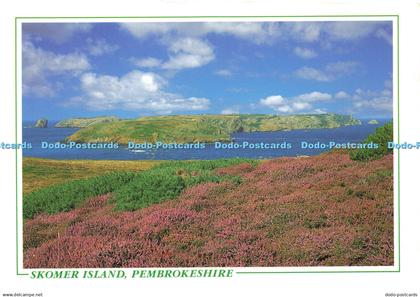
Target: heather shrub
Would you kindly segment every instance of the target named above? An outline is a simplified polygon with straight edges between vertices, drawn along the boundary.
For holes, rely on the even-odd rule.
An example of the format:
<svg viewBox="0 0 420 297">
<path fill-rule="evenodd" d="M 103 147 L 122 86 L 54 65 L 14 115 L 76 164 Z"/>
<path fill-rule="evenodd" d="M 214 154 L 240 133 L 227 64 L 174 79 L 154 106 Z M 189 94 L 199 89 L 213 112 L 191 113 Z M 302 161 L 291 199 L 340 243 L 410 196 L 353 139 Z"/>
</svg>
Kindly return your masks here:
<svg viewBox="0 0 420 297">
<path fill-rule="evenodd" d="M 88 198 L 101 195 L 112 192 L 132 180 L 137 175 L 134 173 L 119 172 L 117 173 L 112 173 L 101 176 L 71 181 L 66 183 L 55 185 L 37 190 L 23 197 L 23 215 L 25 219 L 32 218 L 36 215 L 41 213 L 54 214 L 60 212 L 72 210 L 78 206 Z"/>
<path fill-rule="evenodd" d="M 374 133 L 368 136 L 364 142 L 365 143 L 369 143 L 371 142 L 379 144 L 379 148 L 375 149 L 369 149 L 367 148 L 351 150 L 350 153 L 350 158 L 353 160 L 362 161 L 366 161 L 380 158 L 388 153 L 392 153 L 392 149 L 388 149 L 388 142 L 393 142 L 393 124 L 394 123 L 390 122 L 376 129 Z"/>
<path fill-rule="evenodd" d="M 115 212 L 107 198 L 114 195 L 104 195 L 87 200 L 71 212 L 49 215 L 42 215 L 24 221 L 24 268 L 151 267 L 187 267 L 264 266 L 268 267 L 313 266 L 390 266 L 394 264 L 393 189 L 392 175 L 393 159 L 391 155 L 367 162 L 352 162 L 345 151 L 334 151 L 322 155 L 306 158 L 283 158 L 263 162 L 245 175 L 240 184 L 235 187 L 229 179 L 222 182 L 202 183 L 188 188 L 185 184 L 196 182 L 193 177 L 203 174 L 208 177 L 221 170 L 210 170 L 213 166 L 193 164 L 186 162 L 180 167 L 162 166 L 176 177 L 175 183 L 182 180 L 186 188 L 179 194 L 179 198 L 134 211 Z M 306 174 L 305 168 L 314 168 L 314 173 Z M 186 163 L 196 167 L 190 171 Z M 132 179 L 133 183 L 140 176 L 143 172 Z M 288 178 L 289 169 L 294 178 Z M 154 180 L 160 178 L 155 171 Z"/>
</svg>

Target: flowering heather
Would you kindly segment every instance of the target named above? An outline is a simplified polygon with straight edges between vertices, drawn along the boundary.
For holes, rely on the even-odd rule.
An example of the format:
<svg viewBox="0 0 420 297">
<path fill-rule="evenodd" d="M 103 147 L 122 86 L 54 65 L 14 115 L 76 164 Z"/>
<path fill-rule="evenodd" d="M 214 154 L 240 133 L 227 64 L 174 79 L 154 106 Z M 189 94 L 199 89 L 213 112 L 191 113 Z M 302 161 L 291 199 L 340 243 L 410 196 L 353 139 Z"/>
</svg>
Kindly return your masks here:
<svg viewBox="0 0 420 297">
<path fill-rule="evenodd" d="M 217 266 L 355 266 L 392 265 L 394 256 L 393 243 L 393 160 L 391 155 L 366 162 L 352 161 L 345 152 L 331 152 L 317 156 L 304 158 L 282 158 L 260 162 L 257 166 L 238 164 L 215 170 L 217 175 L 241 175 L 241 184 L 231 180 L 203 183 L 185 188 L 178 198 L 133 211 L 115 211 L 111 194 L 94 197 L 72 210 L 52 215 L 41 214 L 25 221 L 24 229 L 24 264 L 26 268 L 103 267 L 172 267 Z"/>
</svg>

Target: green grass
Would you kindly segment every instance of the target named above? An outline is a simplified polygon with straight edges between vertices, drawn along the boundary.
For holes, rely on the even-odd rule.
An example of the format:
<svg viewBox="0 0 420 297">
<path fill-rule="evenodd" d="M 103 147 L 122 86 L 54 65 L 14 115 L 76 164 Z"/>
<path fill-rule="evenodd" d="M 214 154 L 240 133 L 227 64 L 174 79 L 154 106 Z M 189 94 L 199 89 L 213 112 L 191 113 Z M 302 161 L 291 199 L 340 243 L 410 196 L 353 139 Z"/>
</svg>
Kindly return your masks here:
<svg viewBox="0 0 420 297">
<path fill-rule="evenodd" d="M 359 120 L 354 119 L 350 116 L 333 114 L 309 115 L 292 115 L 288 116 L 270 115 L 260 115 L 187 115 L 143 117 L 138 119 L 116 121 L 93 125 L 82 129 L 76 132 L 67 139 L 68 141 L 83 142 L 117 142 L 123 144 L 130 142 L 147 142 L 156 143 L 156 141 L 185 143 L 202 142 L 229 141 L 231 133 L 244 131 L 245 132 L 270 131 L 301 129 L 328 128 L 336 128 L 342 126 L 355 125 L 360 124 Z"/>
<path fill-rule="evenodd" d="M 123 171 L 136 172 L 149 169 L 156 165 L 161 163 L 163 161 L 143 160 L 130 161 L 102 160 L 54 160 L 35 158 L 23 158 L 23 190 L 24 194 L 28 194 L 33 191 L 56 184 L 64 183 L 72 180 L 96 176 L 102 175 L 106 173 L 119 172 Z"/>
<path fill-rule="evenodd" d="M 240 184 L 240 178 L 235 176 L 215 174 L 214 169 L 247 162 L 255 165 L 257 161 L 242 159 L 226 159 L 224 160 L 198 161 L 181 161 L 163 162 L 150 169 L 140 172 L 116 172 L 98 176 L 70 181 L 42 188 L 25 195 L 23 199 L 23 214 L 25 219 L 32 218 L 40 213 L 52 214 L 71 210 L 79 206 L 88 198 L 109 193 L 114 193 L 111 201 L 115 202 L 116 210 L 134 210 L 177 197 L 185 187 L 207 182 L 219 182 L 227 180 Z"/>
</svg>

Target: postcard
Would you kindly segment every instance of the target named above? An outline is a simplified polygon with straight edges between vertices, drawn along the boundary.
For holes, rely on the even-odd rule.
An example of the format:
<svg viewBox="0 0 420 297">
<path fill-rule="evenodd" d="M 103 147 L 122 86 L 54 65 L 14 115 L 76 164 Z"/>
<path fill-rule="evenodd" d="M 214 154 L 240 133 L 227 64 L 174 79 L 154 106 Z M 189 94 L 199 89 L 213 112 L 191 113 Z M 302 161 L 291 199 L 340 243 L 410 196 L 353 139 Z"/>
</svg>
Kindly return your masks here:
<svg viewBox="0 0 420 297">
<path fill-rule="evenodd" d="M 106 296 L 117 294 L 150 294 L 149 281 L 162 288 L 162 294 L 171 294 L 170 284 L 185 287 L 188 283 L 210 288 L 222 280 L 224 289 L 235 283 L 242 295 L 255 294 L 258 285 L 269 279 L 271 290 L 299 296 L 417 296 L 419 289 L 411 280 L 414 272 L 402 268 L 402 260 L 419 265 L 419 256 L 407 251 L 415 246 L 403 241 L 401 234 L 412 237 L 418 228 L 402 224 L 401 205 L 415 209 L 414 190 L 401 191 L 401 154 L 418 154 L 420 139 L 404 137 L 403 115 L 410 119 L 411 99 L 399 95 L 405 77 L 401 56 L 406 47 L 400 41 L 401 29 L 399 13 L 351 13 L 345 10 L 338 14 L 233 15 L 173 14 L 129 16 L 115 12 L 115 16 L 66 15 L 61 9 L 49 17 L 10 12 L 15 17 L 13 55 L 15 95 L 3 99 L 16 111 L 1 120 L 10 130 L 1 141 L 1 152 L 7 162 L 2 179 L 8 214 L 7 241 L 12 253 L 6 256 L 15 262 L 3 268 L 2 274 L 14 280 L 0 288 L 3 296 L 71 296 L 97 293 Z M 295 286 L 313 277 L 319 284 L 312 289 Z M 87 291 L 77 285 L 89 281 L 104 285 Z M 394 10 L 409 15 L 401 6 L 395 5 Z M 337 282 L 329 290 L 324 287 L 330 282 Z M 67 289 L 56 287 L 60 281 Z M 324 9 L 333 4 L 321 3 Z"/>
</svg>

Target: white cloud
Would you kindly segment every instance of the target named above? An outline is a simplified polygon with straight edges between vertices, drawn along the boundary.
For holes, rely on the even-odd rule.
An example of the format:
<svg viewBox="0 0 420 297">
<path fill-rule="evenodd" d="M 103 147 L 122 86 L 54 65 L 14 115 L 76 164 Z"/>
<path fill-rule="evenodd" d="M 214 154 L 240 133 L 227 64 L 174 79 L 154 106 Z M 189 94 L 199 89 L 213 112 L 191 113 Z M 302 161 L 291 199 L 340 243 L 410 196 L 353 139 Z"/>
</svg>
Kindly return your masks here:
<svg viewBox="0 0 420 297">
<path fill-rule="evenodd" d="M 354 73 L 355 73 L 359 66 L 360 66 L 359 63 L 352 61 L 338 61 L 340 62 L 330 63 L 326 65 L 325 70 L 328 74 L 336 76 L 340 76 L 347 75 Z"/>
<path fill-rule="evenodd" d="M 346 99 L 352 105 L 352 109 L 349 109 L 349 112 L 356 113 L 364 113 L 384 115 L 388 115 L 392 113 L 393 105 L 392 83 L 389 79 L 384 82 L 384 88 L 381 90 L 365 90 L 360 88 L 355 90 L 352 94 L 342 91 L 337 92 L 334 96 L 335 99 Z"/>
<path fill-rule="evenodd" d="M 280 34 L 279 26 L 277 23 L 269 22 L 264 23 L 248 22 L 212 22 L 208 23 L 204 23 L 204 32 L 209 33 L 224 34 L 228 34 L 257 43 L 269 42 Z"/>
<path fill-rule="evenodd" d="M 367 111 L 384 112 L 388 112 L 386 113 L 392 112 L 393 107 L 393 103 L 392 90 L 385 81 L 385 86 L 383 90 L 379 91 L 373 91 L 369 90 L 357 89 L 352 97 L 353 101 L 353 105 L 356 111 L 361 111 L 365 112 Z"/>
<path fill-rule="evenodd" d="M 284 24 L 282 28 L 284 28 L 287 33 L 288 31 L 288 37 L 298 40 L 306 42 L 313 42 L 318 40 L 320 36 L 322 28 L 322 22 L 289 22 Z"/>
<path fill-rule="evenodd" d="M 233 107 L 229 107 L 222 110 L 221 113 L 222 114 L 228 115 L 229 114 L 238 114 L 240 113 L 239 108 L 240 107 L 234 106 Z"/>
<path fill-rule="evenodd" d="M 284 104 L 285 100 L 281 95 L 272 95 L 274 96 L 269 96 L 260 100 L 260 103 L 266 106 L 272 107 L 276 107 Z"/>
<path fill-rule="evenodd" d="M 232 93 L 248 93 L 250 90 L 248 88 L 238 87 L 229 87 L 231 88 L 227 88 L 226 91 Z"/>
<path fill-rule="evenodd" d="M 281 105 L 283 106 L 278 106 L 278 107 L 274 109 L 278 111 L 276 112 L 285 113 L 290 113 L 294 112 L 293 108 L 289 105 Z"/>
<path fill-rule="evenodd" d="M 144 110 L 154 112 L 160 114 L 169 114 L 175 111 L 187 110 L 192 111 L 207 109 L 210 103 L 209 99 L 193 97 L 185 98 L 179 95 L 163 91 L 163 87 L 168 83 L 160 76 L 151 72 L 145 72 L 134 70 L 120 77 L 107 75 L 100 75 L 93 73 L 86 73 L 81 78 L 81 88 L 83 92 L 80 97 L 70 99 L 69 104 L 78 105 L 82 104 L 91 109 L 96 110 L 111 110 L 116 108 L 126 110 Z"/>
<path fill-rule="evenodd" d="M 317 108 L 313 110 L 312 113 L 317 114 L 324 114 L 328 112 L 325 108 Z"/>
<path fill-rule="evenodd" d="M 176 29 L 182 24 L 172 23 L 162 23 L 154 22 L 156 23 L 144 22 L 131 22 L 127 23 L 121 23 L 120 25 L 122 29 L 127 31 L 135 37 L 140 39 L 148 37 L 150 35 L 161 35 L 166 34 Z"/>
<path fill-rule="evenodd" d="M 393 43 L 392 38 L 392 34 L 384 29 L 382 28 L 381 28 L 377 30 L 376 35 L 379 38 L 381 38 L 385 40 L 388 44 L 392 45 Z"/>
<path fill-rule="evenodd" d="M 23 91 L 25 95 L 31 94 L 37 96 L 51 96 L 55 94 L 54 86 L 49 82 L 48 78 L 57 75 L 69 74 L 70 75 L 78 75 L 90 68 L 89 62 L 85 55 L 77 53 L 63 54 L 58 54 L 35 47 L 30 41 L 24 41 L 22 50 L 23 54 L 22 58 L 23 78 Z"/>
<path fill-rule="evenodd" d="M 327 93 L 323 93 L 315 91 L 314 92 L 302 94 L 295 97 L 295 99 L 300 101 L 307 102 L 313 102 L 326 101 L 332 99 L 332 97 L 331 95 Z"/>
<path fill-rule="evenodd" d="M 345 99 L 350 98 L 350 95 L 347 93 L 343 91 L 340 91 L 338 92 L 333 96 L 337 99 Z"/>
<path fill-rule="evenodd" d="M 119 49 L 119 46 L 110 44 L 103 39 L 95 40 L 91 40 L 93 39 L 89 38 L 86 40 L 87 44 L 87 49 L 90 55 L 95 56 L 101 56 L 107 54 L 113 53 Z"/>
<path fill-rule="evenodd" d="M 233 75 L 231 71 L 227 69 L 221 69 L 216 71 L 215 70 L 214 74 L 220 76 L 225 77 L 229 77 Z"/>
<path fill-rule="evenodd" d="M 159 67 L 162 63 L 162 61 L 158 59 L 152 57 L 148 57 L 146 58 L 140 59 L 132 58 L 131 60 L 133 63 L 135 65 L 142 68 L 152 68 Z"/>
<path fill-rule="evenodd" d="M 211 62 L 215 57 L 213 49 L 209 43 L 197 38 L 180 38 L 176 39 L 172 39 L 164 42 L 168 44 L 169 57 L 167 61 L 162 61 L 153 57 L 139 58 L 131 58 L 132 63 L 137 66 L 143 68 L 158 68 L 176 71 L 184 69 L 201 67 Z"/>
<path fill-rule="evenodd" d="M 370 35 L 386 39 L 386 31 L 384 27 L 385 22 L 343 21 L 335 22 L 197 22 L 193 23 L 187 22 L 177 22 L 169 23 L 165 22 L 151 23 L 139 22 L 121 23 L 120 27 L 136 38 L 143 40 L 152 36 L 159 38 L 160 42 L 168 47 L 170 57 L 168 61 L 154 64 L 150 67 L 160 67 L 167 70 L 177 70 L 200 67 L 216 59 L 211 44 L 202 40 L 206 36 L 215 34 L 222 35 L 229 35 L 255 43 L 272 43 L 280 41 L 296 40 L 300 42 L 320 42 L 324 46 L 331 46 L 332 41 L 343 41 L 360 39 Z M 345 75 L 330 69 L 318 69 L 311 67 L 304 67 L 296 71 L 296 75 L 305 79 L 324 81 L 334 80 L 336 76 Z M 317 53 L 313 50 L 306 47 L 296 46 L 293 51 L 299 58 L 310 59 L 316 57 Z M 182 43 L 187 42 L 206 49 L 206 53 L 193 50 Z"/>
<path fill-rule="evenodd" d="M 360 65 L 359 63 L 352 61 L 338 61 L 340 62 L 331 63 L 327 64 L 323 69 L 319 69 L 305 66 L 296 70 L 294 73 L 297 77 L 308 80 L 314 80 L 322 82 L 327 82 L 335 80 L 343 76 L 346 76 L 356 72 Z"/>
<path fill-rule="evenodd" d="M 280 35 L 303 42 L 317 42 L 321 40 L 325 42 L 336 41 L 352 41 L 364 38 L 368 36 L 374 36 L 385 39 L 389 43 L 389 34 L 384 28 L 384 22 L 366 21 L 330 21 L 326 22 L 290 22 L 286 23 L 281 27 L 284 34 Z"/>
<path fill-rule="evenodd" d="M 263 106 L 268 107 L 279 113 L 327 113 L 326 108 L 315 107 L 319 103 L 328 102 L 335 99 L 340 100 L 345 99 L 352 107 L 347 111 L 354 113 L 365 113 L 385 115 L 392 113 L 393 107 L 392 87 L 390 81 L 388 80 L 384 82 L 384 89 L 372 91 L 372 90 L 357 89 L 351 94 L 344 91 L 337 92 L 334 96 L 328 93 L 317 92 L 317 91 L 298 95 L 290 98 L 286 98 L 280 95 L 275 95 L 260 99 L 259 103 Z"/>
<path fill-rule="evenodd" d="M 332 79 L 328 74 L 321 70 L 315 69 L 317 68 L 308 67 L 304 66 L 304 67 L 297 69 L 294 73 L 297 77 L 308 80 L 314 80 L 324 82 L 330 81 Z"/>
<path fill-rule="evenodd" d="M 302 58 L 306 59 L 310 59 L 315 57 L 317 56 L 316 52 L 310 49 L 306 48 L 299 47 L 295 47 L 294 52 L 295 55 Z"/>
<path fill-rule="evenodd" d="M 306 102 L 293 102 L 292 105 L 293 109 L 297 111 L 299 111 L 312 108 L 312 105 Z"/>
<path fill-rule="evenodd" d="M 168 36 L 201 37 L 210 34 L 219 34 L 230 35 L 256 43 L 271 42 L 275 39 L 292 39 L 304 42 L 316 42 L 322 39 L 334 41 L 335 40 L 357 40 L 372 35 L 379 37 L 377 32 L 383 30 L 385 22 L 367 21 L 329 21 L 311 22 L 300 21 L 296 22 L 285 22 L 281 23 L 273 22 L 208 22 L 186 23 L 124 23 L 120 26 L 137 38 L 145 38 L 152 35 L 159 36 Z"/>
<path fill-rule="evenodd" d="M 366 22 L 344 21 L 338 22 L 326 22 L 324 27 L 324 31 L 330 36 L 334 39 L 345 40 L 354 40 L 358 39 L 363 38 L 375 32 L 379 28 L 381 24 L 377 22 Z"/>
<path fill-rule="evenodd" d="M 71 39 L 75 34 L 88 32 L 92 29 L 92 25 L 87 23 L 24 23 L 22 26 L 23 30 L 23 34 L 25 38 L 35 38 L 46 39 L 51 40 L 57 43 L 63 43 Z"/>
<path fill-rule="evenodd" d="M 392 84 L 392 80 L 385 80 L 384 83 L 384 87 L 387 89 L 392 89 L 393 85 Z"/>
<path fill-rule="evenodd" d="M 202 37 L 208 34 L 216 34 L 231 35 L 239 38 L 248 40 L 256 43 L 269 42 L 280 33 L 278 23 L 268 22 L 207 22 L 185 23 L 147 23 L 140 22 L 136 23 L 122 23 L 121 28 L 127 31 L 135 37 L 141 39 L 145 38 L 152 35 L 158 36 L 187 37 Z"/>
<path fill-rule="evenodd" d="M 169 48 L 170 56 L 169 60 L 162 64 L 163 69 L 175 70 L 179 70 L 187 68 L 195 68 L 200 67 L 209 63 L 215 58 L 212 47 L 206 42 L 199 39 L 193 38 L 181 38 L 183 39 L 178 39 L 171 43 Z"/>
<path fill-rule="evenodd" d="M 330 100 L 334 97 L 327 93 L 316 92 L 307 93 L 299 95 L 289 99 L 282 96 L 278 95 L 269 96 L 260 100 L 260 104 L 264 106 L 268 107 L 280 113 L 300 113 L 304 112 L 321 113 L 325 113 L 325 109 L 320 109 L 318 108 L 313 110 L 313 104 L 324 101 Z"/>
</svg>

